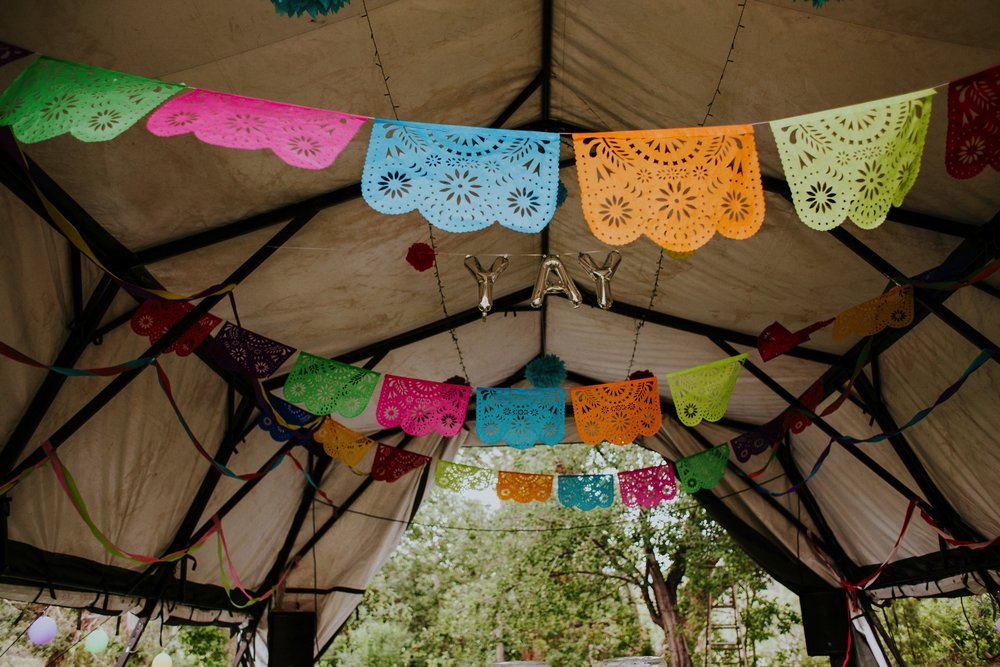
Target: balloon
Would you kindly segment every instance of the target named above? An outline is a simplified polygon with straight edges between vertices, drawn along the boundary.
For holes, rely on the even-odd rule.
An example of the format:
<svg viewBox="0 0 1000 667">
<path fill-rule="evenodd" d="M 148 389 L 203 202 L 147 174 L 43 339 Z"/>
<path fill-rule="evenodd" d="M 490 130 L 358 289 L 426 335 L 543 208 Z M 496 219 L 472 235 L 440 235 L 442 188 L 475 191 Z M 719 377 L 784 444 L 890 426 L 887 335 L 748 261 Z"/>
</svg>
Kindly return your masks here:
<svg viewBox="0 0 1000 667">
<path fill-rule="evenodd" d="M 56 634 L 57 630 L 56 622 L 50 617 L 44 615 L 38 617 L 29 627 L 27 633 L 30 642 L 37 645 L 45 645 L 52 641 Z"/>
<path fill-rule="evenodd" d="M 167 652 L 163 651 L 154 657 L 150 667 L 172 667 L 172 659 Z"/>
<path fill-rule="evenodd" d="M 597 303 L 602 310 L 609 310 L 613 302 L 610 287 L 611 281 L 621 261 L 621 256 L 619 252 L 614 250 L 609 253 L 601 267 L 595 264 L 588 254 L 580 252 L 578 259 L 583 268 L 590 273 L 595 282 Z"/>
<path fill-rule="evenodd" d="M 489 270 L 484 270 L 476 256 L 466 256 L 465 265 L 468 270 L 477 280 L 479 291 L 479 301 L 478 306 L 484 319 L 492 308 L 493 302 L 492 290 L 498 276 L 508 267 L 509 261 L 507 256 L 501 256 L 495 259 Z"/>
<path fill-rule="evenodd" d="M 107 649 L 109 642 L 109 636 L 103 629 L 99 628 L 88 634 L 85 640 L 84 645 L 85 650 L 95 655 L 101 654 Z"/>
<path fill-rule="evenodd" d="M 574 307 L 578 308 L 582 302 L 581 294 L 558 256 L 554 255 L 547 255 L 542 258 L 530 304 L 534 308 L 541 308 L 545 297 L 550 294 L 563 294 L 572 302 Z M 554 273 L 555 281 L 549 282 Z"/>
<path fill-rule="evenodd" d="M 497 276 L 507 270 L 507 266 L 510 262 L 505 254 L 496 258 L 490 266 L 489 271 L 484 270 L 478 259 L 470 255 L 465 255 L 465 266 L 474 277 L 479 285 L 479 310 L 485 319 L 488 312 L 493 309 L 493 285 L 497 280 Z"/>
</svg>

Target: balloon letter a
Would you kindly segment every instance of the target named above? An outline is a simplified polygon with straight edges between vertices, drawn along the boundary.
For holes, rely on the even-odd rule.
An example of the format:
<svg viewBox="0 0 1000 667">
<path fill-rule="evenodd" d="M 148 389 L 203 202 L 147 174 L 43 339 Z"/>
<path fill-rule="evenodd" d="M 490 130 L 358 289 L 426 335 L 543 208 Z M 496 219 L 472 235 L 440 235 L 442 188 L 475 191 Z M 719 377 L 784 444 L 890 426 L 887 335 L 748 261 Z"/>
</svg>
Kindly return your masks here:
<svg viewBox="0 0 1000 667">
<path fill-rule="evenodd" d="M 582 300 L 581 294 L 558 256 L 548 255 L 543 257 L 539 270 L 530 305 L 534 308 L 541 308 L 546 295 L 553 294 L 563 294 L 572 302 L 574 307 L 580 307 Z"/>
</svg>

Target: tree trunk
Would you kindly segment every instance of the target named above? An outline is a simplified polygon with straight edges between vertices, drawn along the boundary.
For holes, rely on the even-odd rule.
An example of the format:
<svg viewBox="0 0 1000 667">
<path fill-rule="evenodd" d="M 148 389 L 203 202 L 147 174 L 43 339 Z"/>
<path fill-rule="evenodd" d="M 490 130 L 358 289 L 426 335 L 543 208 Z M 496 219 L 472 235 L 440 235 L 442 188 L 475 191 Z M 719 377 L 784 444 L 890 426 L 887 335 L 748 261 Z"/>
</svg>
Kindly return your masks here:
<svg viewBox="0 0 1000 667">
<path fill-rule="evenodd" d="M 680 619 L 677 609 L 677 589 L 683 576 L 685 565 L 683 552 L 675 555 L 668 576 L 664 577 L 655 558 L 651 555 L 647 555 L 647 569 L 659 618 L 655 619 L 665 633 L 670 659 L 670 667 L 693 667 L 692 659 L 680 623 Z"/>
</svg>

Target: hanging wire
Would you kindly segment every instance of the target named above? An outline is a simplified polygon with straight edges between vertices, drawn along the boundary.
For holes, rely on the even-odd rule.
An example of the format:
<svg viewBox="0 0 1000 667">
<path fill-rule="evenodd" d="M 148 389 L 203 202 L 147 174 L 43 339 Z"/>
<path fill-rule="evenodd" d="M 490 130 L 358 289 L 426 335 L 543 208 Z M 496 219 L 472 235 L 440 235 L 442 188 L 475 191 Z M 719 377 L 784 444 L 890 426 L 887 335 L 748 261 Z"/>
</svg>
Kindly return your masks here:
<svg viewBox="0 0 1000 667">
<path fill-rule="evenodd" d="M 394 118 L 399 122 L 399 117 L 397 112 L 398 106 L 394 101 L 388 82 L 389 78 L 384 69 L 367 6 L 366 0 L 362 0 L 363 14 L 369 28 L 371 42 L 373 46 L 375 63 L 382 75 L 385 91 L 385 95 L 389 100 Z M 432 224 L 426 221 L 430 240 L 430 244 L 435 256 L 433 267 L 442 311 L 446 319 L 450 317 L 447 307 L 439 267 L 436 258 L 438 251 L 437 244 Z M 449 332 L 456 350 L 463 377 L 467 382 L 471 382 L 466 366 L 456 330 L 452 327 Z"/>
<path fill-rule="evenodd" d="M 636 322 L 632 349 L 626 373 L 626 379 L 631 375 L 633 368 L 640 332 L 644 326 L 650 312 L 652 311 L 654 303 L 658 294 L 658 288 L 664 256 L 664 250 L 661 246 L 659 253 L 654 279 L 649 301 L 646 309 L 641 319 Z"/>
<path fill-rule="evenodd" d="M 732 56 L 740 29 L 744 27 L 742 23 L 743 17 L 749 0 L 744 0 L 740 5 L 741 10 L 731 42 L 723 68 L 704 117 L 699 126 L 704 126 L 711 114 L 714 103 L 721 92 L 721 86 L 729 64 L 733 62 Z"/>
</svg>

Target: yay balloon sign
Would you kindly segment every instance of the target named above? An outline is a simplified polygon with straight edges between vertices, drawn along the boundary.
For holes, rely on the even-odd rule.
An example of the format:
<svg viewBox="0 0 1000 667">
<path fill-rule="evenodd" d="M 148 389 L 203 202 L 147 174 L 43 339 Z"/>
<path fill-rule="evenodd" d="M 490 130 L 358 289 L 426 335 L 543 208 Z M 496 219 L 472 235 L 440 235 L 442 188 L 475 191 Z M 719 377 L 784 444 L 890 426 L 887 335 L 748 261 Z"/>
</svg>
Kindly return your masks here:
<svg viewBox="0 0 1000 667">
<path fill-rule="evenodd" d="M 582 303 L 582 295 L 559 255 L 542 255 L 530 303 L 533 308 L 541 308 L 546 297 L 550 295 L 560 295 L 570 300 L 574 307 L 579 307 Z M 484 269 L 477 257 L 469 255 L 465 257 L 465 267 L 476 280 L 478 292 L 478 307 L 484 319 L 493 307 L 493 288 L 498 278 L 509 267 L 509 257 L 505 255 L 497 257 L 488 269 Z M 580 264 L 594 282 L 597 305 L 604 310 L 609 310 L 613 302 L 611 294 L 611 282 L 621 262 L 621 254 L 617 251 L 612 251 L 606 257 L 603 263 L 599 265 L 586 253 L 579 253 L 578 258 Z"/>
</svg>

